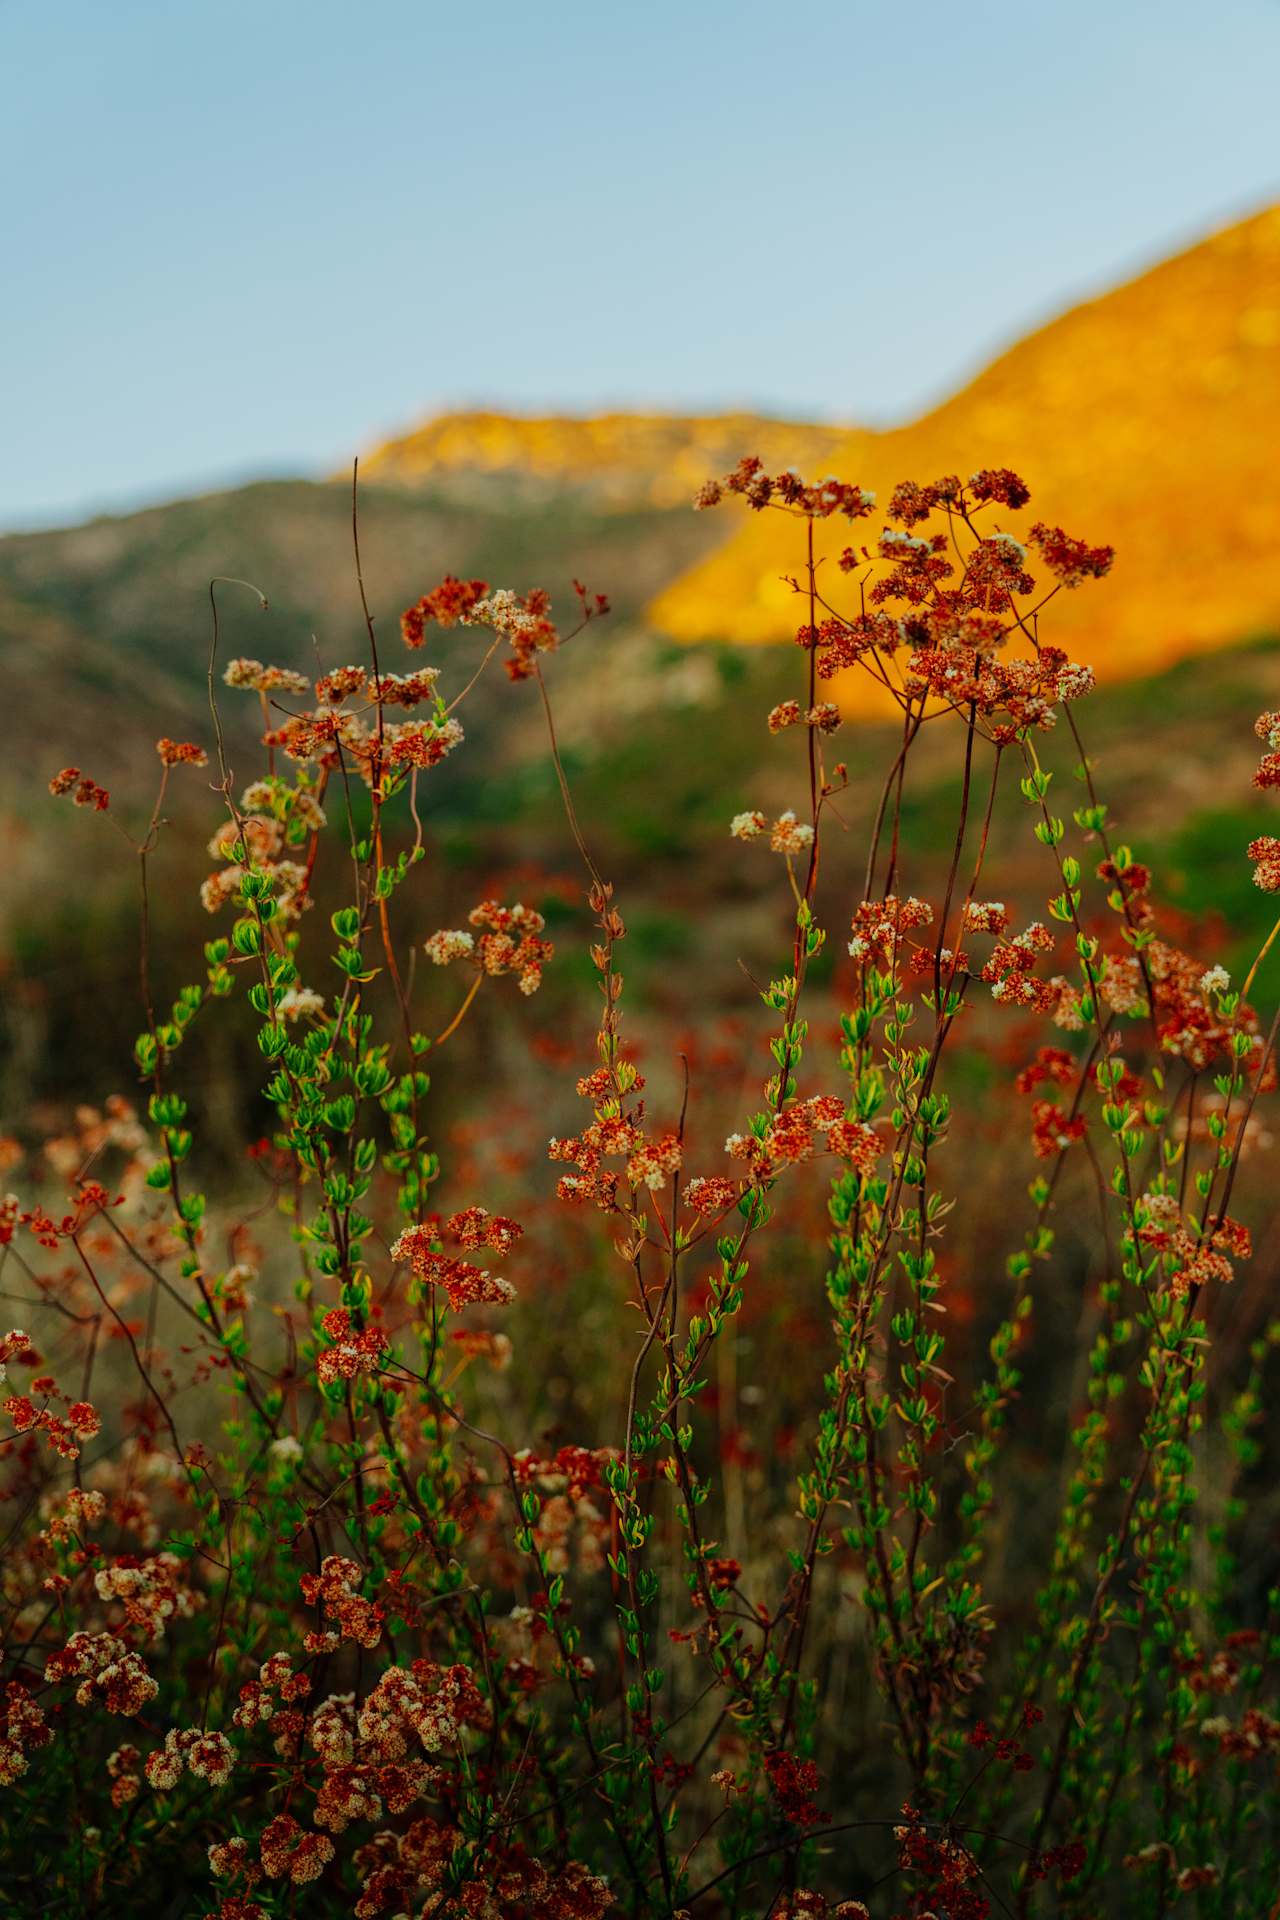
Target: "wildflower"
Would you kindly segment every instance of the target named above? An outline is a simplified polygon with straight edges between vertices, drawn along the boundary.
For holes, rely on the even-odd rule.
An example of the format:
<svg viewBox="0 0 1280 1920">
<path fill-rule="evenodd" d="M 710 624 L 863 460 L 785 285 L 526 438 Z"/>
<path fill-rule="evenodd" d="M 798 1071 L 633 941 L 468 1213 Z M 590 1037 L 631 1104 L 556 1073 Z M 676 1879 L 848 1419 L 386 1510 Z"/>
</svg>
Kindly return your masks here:
<svg viewBox="0 0 1280 1920">
<path fill-rule="evenodd" d="M 1088 578 L 1101 578 L 1109 571 L 1114 559 L 1114 549 L 1109 546 L 1090 547 L 1086 542 L 1068 536 L 1062 529 L 1039 522 L 1032 526 L 1027 538 L 1039 550 L 1046 565 L 1063 587 L 1074 588 Z"/>
<path fill-rule="evenodd" d="M 339 705 L 351 695 L 365 692 L 367 687 L 367 675 L 364 666 L 350 665 L 329 671 L 316 682 L 315 693 L 318 701 L 327 705 Z"/>
<path fill-rule="evenodd" d="M 690 1180 L 684 1188 L 683 1197 L 686 1204 L 695 1212 L 705 1216 L 710 1216 L 724 1213 L 737 1202 L 738 1190 L 736 1183 L 724 1176 L 700 1176 Z"/>
<path fill-rule="evenodd" d="M 53 1737 L 42 1710 L 22 1683 L 12 1680 L 5 1685 L 3 1707 L 0 1711 L 0 1786 L 10 1786 L 28 1769 L 28 1752 L 46 1746 Z"/>
<path fill-rule="evenodd" d="M 1230 975 L 1226 969 L 1220 965 L 1214 965 L 1201 976 L 1199 984 L 1200 991 L 1206 995 L 1223 995 L 1230 989 Z"/>
<path fill-rule="evenodd" d="M 824 733 L 831 733 L 838 729 L 841 724 L 840 708 L 834 702 L 819 702 L 805 711 L 804 719 L 808 726 Z"/>
<path fill-rule="evenodd" d="M 342 1639 L 352 1639 L 365 1648 L 376 1647 L 382 1635 L 382 1609 L 362 1596 L 358 1590 L 364 1574 L 358 1563 L 344 1556 L 329 1555 L 322 1560 L 319 1573 L 302 1575 L 299 1586 L 308 1605 L 320 1607 L 325 1618 L 331 1621 Z"/>
<path fill-rule="evenodd" d="M 169 767 L 185 764 L 201 767 L 208 765 L 208 756 L 206 751 L 196 743 L 188 742 L 176 742 L 163 736 L 156 744 L 156 749 L 164 766 Z"/>
<path fill-rule="evenodd" d="M 316 1880 L 336 1854 L 333 1843 L 327 1836 L 304 1830 L 292 1815 L 282 1812 L 272 1820 L 262 1834 L 260 1848 L 262 1865 L 269 1877 L 278 1878 L 286 1875 L 295 1886 Z"/>
<path fill-rule="evenodd" d="M 1017 474 L 1008 469 L 984 469 L 970 476 L 968 484 L 975 503 L 997 502 L 1013 510 L 1021 509 L 1030 500 L 1030 490 Z"/>
<path fill-rule="evenodd" d="M 681 1144 L 677 1136 L 669 1134 L 655 1141 L 642 1140 L 628 1158 L 626 1169 L 627 1180 L 634 1186 L 645 1186 L 656 1191 L 680 1167 L 682 1154 Z"/>
<path fill-rule="evenodd" d="M 463 728 L 455 718 L 427 721 L 408 721 L 385 727 L 383 737 L 387 757 L 393 765 L 423 769 L 436 766 L 464 740 Z"/>
<path fill-rule="evenodd" d="M 515 1221 L 504 1216 L 491 1216 L 484 1207 L 474 1206 L 449 1216 L 443 1223 L 443 1233 L 468 1249 L 487 1246 L 504 1255 L 523 1234 L 523 1228 Z"/>
<path fill-rule="evenodd" d="M 800 707 L 798 701 L 791 699 L 774 706 L 767 716 L 767 722 L 770 733 L 775 734 L 799 723 L 800 717 Z"/>
<path fill-rule="evenodd" d="M 370 1326 L 358 1330 L 353 1328 L 350 1311 L 339 1307 L 326 1313 L 321 1323 L 324 1334 L 333 1344 L 321 1351 L 317 1358 L 317 1376 L 322 1385 L 330 1385 L 342 1380 L 351 1380 L 359 1373 L 376 1373 L 388 1345 L 387 1337 L 378 1326 Z"/>
<path fill-rule="evenodd" d="M 756 839 L 763 833 L 767 825 L 766 816 L 758 809 L 736 814 L 730 824 L 730 832 L 733 837 L 744 840 Z"/>
<path fill-rule="evenodd" d="M 860 1172 L 869 1174 L 883 1150 L 883 1142 L 873 1128 L 863 1123 L 841 1118 L 827 1129 L 826 1137 L 828 1149 Z"/>
<path fill-rule="evenodd" d="M 77 767 L 66 767 L 53 776 L 48 784 L 50 793 L 56 797 L 70 793 L 74 804 L 79 807 L 91 807 L 98 811 L 106 811 L 111 803 L 108 791 L 86 776 L 82 776 Z"/>
<path fill-rule="evenodd" d="M 285 991 L 276 1002 L 276 1013 L 288 1021 L 296 1021 L 308 1017 L 324 1015 L 325 1003 L 323 996 L 314 990 L 306 987 L 295 987 Z"/>
<path fill-rule="evenodd" d="M 503 1372 L 510 1366 L 514 1350 L 510 1338 L 502 1333 L 495 1333 L 485 1329 L 468 1329 L 456 1329 L 451 1336 L 451 1340 L 468 1359 L 485 1359 L 497 1372 Z"/>
<path fill-rule="evenodd" d="M 771 830 L 770 841 L 771 850 L 782 853 L 789 857 L 795 856 L 813 844 L 814 828 L 810 824 L 798 822 L 795 812 L 787 809 L 778 817 Z"/>
<path fill-rule="evenodd" d="M 305 675 L 299 672 L 274 666 L 265 666 L 259 661 L 248 658 L 237 658 L 228 663 L 223 676 L 225 684 L 231 688 L 252 690 L 261 693 L 281 692 L 292 694 L 310 693 L 310 684 Z"/>
<path fill-rule="evenodd" d="M 426 1284 L 443 1289 L 453 1312 L 468 1304 L 508 1304 L 515 1296 L 515 1290 L 507 1281 L 473 1265 L 436 1251 L 431 1245 L 432 1236 L 428 1228 L 416 1225 L 403 1232 L 390 1249 L 393 1261 L 407 1260 L 414 1274 Z"/>
<path fill-rule="evenodd" d="M 1280 892 L 1280 838 L 1268 835 L 1258 837 L 1250 842 L 1247 850 L 1248 858 L 1255 863 L 1254 884 L 1265 892 Z"/>
<path fill-rule="evenodd" d="M 963 928 L 965 932 L 978 932 L 999 935 L 1005 931 L 1009 923 L 1009 914 L 1003 902 L 978 902 L 974 901 L 966 905 L 963 916 Z"/>
<path fill-rule="evenodd" d="M 438 587 L 423 596 L 401 615 L 401 628 L 405 644 L 414 650 L 424 643 L 426 625 L 431 621 L 443 628 L 451 627 L 466 617 L 488 591 L 487 583 L 479 580 L 464 582 L 449 574 Z"/>
<path fill-rule="evenodd" d="M 82 1682 L 74 1695 L 78 1706 L 100 1705 L 108 1712 L 131 1716 L 138 1713 L 160 1690 L 139 1656 L 114 1635 L 104 1633 L 92 1635 L 79 1630 L 72 1634 L 65 1647 L 49 1656 L 44 1675 L 49 1682 L 78 1678 Z"/>
<path fill-rule="evenodd" d="M 464 930 L 442 930 L 432 934 L 424 944 L 424 951 L 435 965 L 442 966 L 471 954 L 475 946 L 474 935 Z"/>
</svg>

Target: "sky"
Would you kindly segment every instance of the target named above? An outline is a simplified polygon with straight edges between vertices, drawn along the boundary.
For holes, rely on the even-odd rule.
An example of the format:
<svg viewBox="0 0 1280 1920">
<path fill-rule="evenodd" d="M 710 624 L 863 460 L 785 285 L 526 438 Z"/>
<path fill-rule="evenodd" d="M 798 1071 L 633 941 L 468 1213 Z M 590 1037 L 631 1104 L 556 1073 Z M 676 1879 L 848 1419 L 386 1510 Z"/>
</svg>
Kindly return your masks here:
<svg viewBox="0 0 1280 1920">
<path fill-rule="evenodd" d="M 617 405 L 702 411 L 742 405 L 793 417 L 884 423 L 917 414 L 1031 325 L 1280 195 L 1274 112 L 1280 61 L 1280 0 L 982 0 L 800 7 L 754 0 L 452 0 L 0 0 L 0 148 L 4 274 L 0 525 L 50 525 L 266 474 L 322 473 L 430 413 L 460 404 L 584 412 Z"/>
</svg>

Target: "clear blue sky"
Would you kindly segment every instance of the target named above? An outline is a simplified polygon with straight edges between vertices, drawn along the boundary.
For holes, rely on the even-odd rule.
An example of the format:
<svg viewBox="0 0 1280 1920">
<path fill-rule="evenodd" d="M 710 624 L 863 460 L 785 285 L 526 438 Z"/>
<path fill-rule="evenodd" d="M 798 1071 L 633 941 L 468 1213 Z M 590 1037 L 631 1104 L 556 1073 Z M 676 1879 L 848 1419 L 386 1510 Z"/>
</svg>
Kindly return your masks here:
<svg viewBox="0 0 1280 1920">
<path fill-rule="evenodd" d="M 37 524 L 262 473 L 321 471 L 432 409 L 477 402 L 584 410 L 611 403 L 697 408 L 743 403 L 805 416 L 881 420 L 915 413 L 1026 326 L 1280 192 L 1275 122 L 1280 0 L 1044 0 L 805 5 L 753 0 L 170 0 L 0 0 L 5 261 L 1 523 Z"/>
</svg>

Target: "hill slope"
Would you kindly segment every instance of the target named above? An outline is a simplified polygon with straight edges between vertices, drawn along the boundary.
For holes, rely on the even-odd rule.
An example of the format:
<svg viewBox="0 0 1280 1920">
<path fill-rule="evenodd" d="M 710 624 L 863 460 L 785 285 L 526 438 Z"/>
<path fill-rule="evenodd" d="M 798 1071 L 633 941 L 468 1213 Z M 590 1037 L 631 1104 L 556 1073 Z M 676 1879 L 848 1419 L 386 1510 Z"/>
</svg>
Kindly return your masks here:
<svg viewBox="0 0 1280 1920">
<path fill-rule="evenodd" d="M 954 397 L 917 422 L 887 433 L 852 433 L 831 456 L 839 476 L 877 489 L 883 501 L 900 478 L 929 481 L 946 472 L 1009 465 L 1021 472 L 1034 490 L 1029 514 L 1117 547 L 1115 570 L 1102 591 L 1063 597 L 1046 634 L 1079 652 L 1104 678 L 1151 672 L 1185 655 L 1280 628 L 1280 470 L 1273 451 L 1280 434 L 1280 211 L 1278 206 L 1231 227 L 1100 298 L 1080 305 L 1011 348 Z M 712 637 L 752 643 L 789 638 L 797 622 L 791 592 L 778 576 L 797 563 L 784 523 L 768 512 L 743 524 L 738 508 L 720 509 L 735 529 L 726 543 L 658 597 L 650 612 L 660 629 L 686 642 Z M 823 550 L 832 554 L 847 544 L 847 531 L 832 527 Z M 1004 516 L 1015 533 L 1021 516 Z"/>
<path fill-rule="evenodd" d="M 494 480 L 527 489 L 550 486 L 582 492 L 600 501 L 661 507 L 686 505 L 708 473 L 734 464 L 748 446 L 779 466 L 822 467 L 849 436 L 846 428 L 786 422 L 747 413 L 695 416 L 627 412 L 585 417 L 526 417 L 475 411 L 444 414 L 376 448 L 362 459 L 362 471 L 381 484 L 470 484 L 473 492 L 491 491 Z"/>
</svg>

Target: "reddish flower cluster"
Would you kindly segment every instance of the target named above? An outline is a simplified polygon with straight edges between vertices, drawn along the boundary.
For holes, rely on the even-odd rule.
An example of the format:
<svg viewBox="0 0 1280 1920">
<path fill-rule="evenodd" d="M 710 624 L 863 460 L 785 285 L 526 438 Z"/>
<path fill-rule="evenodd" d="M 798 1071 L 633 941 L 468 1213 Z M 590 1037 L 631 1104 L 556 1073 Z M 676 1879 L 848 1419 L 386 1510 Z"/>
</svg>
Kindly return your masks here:
<svg viewBox="0 0 1280 1920">
<path fill-rule="evenodd" d="M 1114 560 L 1114 549 L 1108 545 L 1091 546 L 1085 542 L 1067 535 L 1060 527 L 1052 527 L 1039 521 L 1029 530 L 1028 539 L 1039 551 L 1047 567 L 1063 587 L 1073 588 L 1089 578 L 1101 578 L 1108 573 Z"/>
<path fill-rule="evenodd" d="M 480 580 L 465 582 L 448 574 L 440 585 L 422 597 L 401 615 L 401 630 L 406 645 L 413 650 L 424 644 L 426 624 L 433 623 L 447 629 L 465 618 L 488 591 L 487 583 Z"/>
<path fill-rule="evenodd" d="M 778 1751 L 766 1756 L 765 1767 L 772 1793 L 785 1820 L 794 1827 L 806 1828 L 827 1823 L 832 1817 L 817 1806 L 815 1798 L 819 1785 L 818 1768 L 812 1760 L 800 1760 L 792 1752 Z"/>
<path fill-rule="evenodd" d="M 474 1265 L 446 1254 L 435 1245 L 436 1235 L 429 1225 L 421 1225 L 407 1228 L 391 1247 L 391 1254 L 394 1261 L 407 1260 L 414 1275 L 425 1284 L 443 1290 L 452 1311 L 459 1311 L 468 1304 L 508 1304 L 515 1296 L 515 1289 L 504 1279 Z"/>
<path fill-rule="evenodd" d="M 375 1324 L 357 1330 L 353 1328 L 350 1311 L 344 1308 L 334 1308 L 325 1314 L 321 1323 L 324 1334 L 332 1344 L 321 1350 L 317 1358 L 317 1375 L 322 1385 L 355 1378 L 358 1373 L 372 1373 L 377 1371 L 389 1343 L 383 1330 Z"/>
<path fill-rule="evenodd" d="M 895 963 L 899 946 L 904 936 L 915 929 L 933 924 L 933 909 L 929 904 L 914 897 L 901 900 L 889 893 L 882 900 L 861 902 L 853 916 L 848 951 L 854 960 L 891 966 Z"/>
<path fill-rule="evenodd" d="M 381 1607 L 363 1597 L 358 1590 L 364 1575 L 359 1565 L 345 1556 L 329 1555 L 324 1558 L 318 1573 L 302 1575 L 299 1584 L 304 1599 L 309 1606 L 318 1607 L 340 1639 L 350 1639 L 367 1648 L 375 1647 L 381 1638 L 383 1613 Z"/>
<path fill-rule="evenodd" d="M 156 743 L 156 750 L 164 766 L 169 767 L 185 764 L 201 767 L 208 765 L 208 755 L 204 748 L 193 742 L 177 742 L 163 736 Z"/>
<path fill-rule="evenodd" d="M 921 1919 L 936 1912 L 945 1912 L 949 1920 L 987 1920 L 991 1904 L 982 1889 L 982 1873 L 978 1860 L 958 1839 L 940 1830 L 926 1827 L 920 1814 L 909 1804 L 903 1807 L 903 1823 L 895 1828 L 900 1868 L 924 1883 L 914 1889 L 909 1913 Z"/>
<path fill-rule="evenodd" d="M 37 1406 L 29 1395 L 13 1394 L 4 1399 L 3 1408 L 19 1434 L 34 1432 L 44 1433 L 52 1450 L 68 1460 L 79 1458 L 81 1442 L 95 1437 L 101 1429 L 100 1417 L 92 1405 L 83 1401 L 68 1402 L 65 1415 L 56 1414 L 47 1404 Z M 25 1358 L 26 1336 L 15 1329 L 0 1342 L 0 1379 L 4 1374 L 4 1362 L 11 1358 Z M 32 1392 L 48 1396 L 56 1394 L 56 1383 L 45 1375 L 32 1381 Z"/>
<path fill-rule="evenodd" d="M 0 1787 L 10 1786 L 28 1769 L 28 1753 L 47 1745 L 53 1737 L 40 1707 L 22 1683 L 10 1680 L 5 1687 L 3 1712 L 0 1716 Z"/>
<path fill-rule="evenodd" d="M 46 1664 L 45 1677 L 50 1683 L 79 1679 L 75 1700 L 82 1707 L 97 1706 L 108 1712 L 128 1716 L 138 1714 L 159 1693 L 157 1683 L 149 1674 L 140 1656 L 114 1634 L 75 1631 L 62 1649 L 51 1654 Z"/>
<path fill-rule="evenodd" d="M 335 1855 L 334 1843 L 325 1835 L 305 1830 L 292 1815 L 282 1811 L 271 1821 L 262 1834 L 260 1848 L 262 1865 L 269 1878 L 287 1877 L 295 1886 L 310 1882 L 318 1878 Z"/>
<path fill-rule="evenodd" d="M 540 986 L 544 967 L 554 955 L 553 944 L 540 938 L 546 922 L 540 913 L 519 903 L 507 908 L 494 900 L 482 901 L 468 916 L 471 927 L 482 929 L 479 937 L 465 930 L 438 930 L 423 945 L 434 965 L 444 966 L 463 958 L 481 973 L 493 978 L 514 972 L 522 994 L 531 995 Z"/>
<path fill-rule="evenodd" d="M 1022 933 L 997 945 L 982 970 L 982 979 L 992 985 L 992 996 L 998 1003 L 1030 1007 L 1043 1012 L 1053 1011 L 1057 1004 L 1058 994 L 1054 984 L 1032 976 L 1038 954 L 1053 951 L 1053 937 L 1042 923 L 1034 922 Z"/>
<path fill-rule="evenodd" d="M 694 1212 L 708 1217 L 722 1215 L 735 1205 L 739 1196 L 739 1188 L 735 1182 L 723 1176 L 699 1176 L 688 1181 L 683 1192 L 683 1200 Z"/>
<path fill-rule="evenodd" d="M 75 805 L 81 807 L 91 807 L 98 811 L 106 811 L 110 803 L 109 792 L 90 778 L 82 775 L 78 767 L 68 766 L 56 773 L 48 783 L 49 792 L 57 798 L 70 793 Z"/>
<path fill-rule="evenodd" d="M 815 519 L 828 518 L 837 513 L 851 520 L 867 516 L 875 506 L 875 495 L 855 485 L 829 478 L 817 483 L 805 483 L 791 470 L 770 478 L 758 457 L 747 456 L 721 481 L 707 481 L 699 491 L 694 501 L 698 510 L 718 506 L 726 494 L 742 498 L 756 512 L 772 505 Z"/>
</svg>

